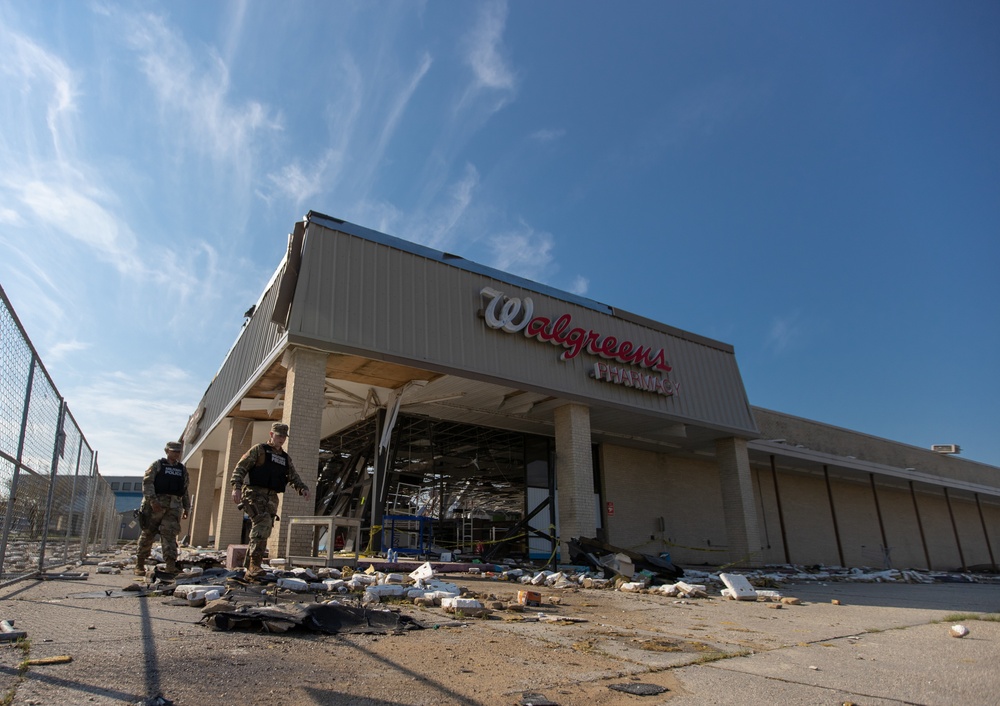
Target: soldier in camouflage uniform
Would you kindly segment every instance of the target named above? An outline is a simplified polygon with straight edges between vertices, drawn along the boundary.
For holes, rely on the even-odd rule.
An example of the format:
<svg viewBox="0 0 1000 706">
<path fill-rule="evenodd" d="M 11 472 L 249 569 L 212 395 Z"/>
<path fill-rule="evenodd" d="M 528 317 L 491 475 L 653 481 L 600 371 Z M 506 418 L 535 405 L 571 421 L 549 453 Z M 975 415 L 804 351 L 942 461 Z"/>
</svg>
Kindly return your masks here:
<svg viewBox="0 0 1000 706">
<path fill-rule="evenodd" d="M 309 490 L 298 474 L 289 455 L 282 448 L 288 436 L 288 425 L 274 422 L 269 435 L 269 441 L 252 447 L 236 464 L 231 477 L 233 502 L 241 506 L 248 516 L 252 524 L 249 537 L 247 579 L 259 578 L 264 572 L 261 566 L 267 542 L 272 530 L 278 507 L 278 494 L 284 492 L 286 485 L 290 484 L 305 498 L 309 498 Z"/>
<path fill-rule="evenodd" d="M 165 446 L 166 457 L 153 462 L 143 476 L 143 497 L 139 518 L 142 531 L 139 540 L 135 575 L 145 575 L 146 569 L 145 564 L 150 555 L 153 539 L 158 532 L 161 538 L 162 550 L 167 573 L 177 573 L 176 561 L 178 552 L 177 537 L 180 532 L 180 521 L 187 518 L 190 510 L 190 498 L 188 492 L 189 476 L 184 464 L 179 461 L 183 446 L 178 442 L 168 442 Z"/>
</svg>

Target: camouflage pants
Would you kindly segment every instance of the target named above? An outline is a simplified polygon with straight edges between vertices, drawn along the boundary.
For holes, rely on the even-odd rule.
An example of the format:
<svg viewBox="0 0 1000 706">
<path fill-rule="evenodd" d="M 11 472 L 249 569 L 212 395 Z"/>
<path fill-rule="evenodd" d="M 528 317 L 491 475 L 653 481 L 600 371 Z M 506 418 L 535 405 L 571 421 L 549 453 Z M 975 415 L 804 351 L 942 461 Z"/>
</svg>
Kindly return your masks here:
<svg viewBox="0 0 1000 706">
<path fill-rule="evenodd" d="M 182 510 L 179 498 L 156 496 L 161 508 L 159 512 L 154 511 L 151 504 L 148 500 L 144 500 L 140 512 L 140 525 L 142 529 L 139 540 L 137 554 L 138 560 L 144 563 L 149 558 L 154 538 L 158 533 L 160 536 L 164 560 L 168 562 L 175 562 L 178 554 L 177 537 L 181 529 L 180 525 Z"/>
<path fill-rule="evenodd" d="M 249 560 L 257 564 L 262 561 L 266 548 L 267 542 L 272 530 L 278 507 L 279 494 L 275 491 L 255 486 L 244 486 L 242 492 L 243 509 L 251 521 L 251 527 L 249 535 L 249 543 L 247 555 Z"/>
</svg>

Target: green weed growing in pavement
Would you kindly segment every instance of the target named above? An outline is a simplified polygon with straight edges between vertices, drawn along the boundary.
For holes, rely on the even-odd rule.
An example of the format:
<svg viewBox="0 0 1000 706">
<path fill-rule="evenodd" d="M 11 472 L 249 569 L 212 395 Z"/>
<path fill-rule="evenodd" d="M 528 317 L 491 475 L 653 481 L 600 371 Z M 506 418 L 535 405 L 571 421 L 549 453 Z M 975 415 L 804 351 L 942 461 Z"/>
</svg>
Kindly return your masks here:
<svg viewBox="0 0 1000 706">
<path fill-rule="evenodd" d="M 734 652 L 713 652 L 702 656 L 690 662 L 684 664 L 683 666 L 687 666 L 711 663 L 711 662 L 738 657 L 747 656 L 753 654 L 753 650 L 741 650 Z"/>
<path fill-rule="evenodd" d="M 975 620 L 993 622 L 1000 622 L 1000 614 L 989 614 L 967 613 L 955 613 L 947 616 L 939 620 L 932 621 L 936 623 L 947 622 L 955 622 Z"/>
<path fill-rule="evenodd" d="M 14 643 L 14 648 L 21 650 L 23 657 L 18 666 L 18 673 L 15 682 L 4 694 L 0 695 L 0 706 L 12 706 L 18 688 L 23 680 L 25 674 L 29 667 L 28 663 L 31 649 L 31 641 L 27 638 L 21 638 Z"/>
</svg>

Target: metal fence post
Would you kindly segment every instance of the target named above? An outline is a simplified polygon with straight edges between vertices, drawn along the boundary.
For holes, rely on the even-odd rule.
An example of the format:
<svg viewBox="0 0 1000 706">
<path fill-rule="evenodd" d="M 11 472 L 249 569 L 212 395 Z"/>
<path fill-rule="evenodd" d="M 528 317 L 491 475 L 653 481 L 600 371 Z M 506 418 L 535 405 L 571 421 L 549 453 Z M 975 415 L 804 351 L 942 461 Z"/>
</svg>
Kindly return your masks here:
<svg viewBox="0 0 1000 706">
<path fill-rule="evenodd" d="M 84 560 L 87 555 L 87 549 L 89 541 L 90 526 L 93 512 L 93 504 L 95 500 L 97 480 L 98 476 L 97 451 L 94 451 L 92 458 L 91 473 L 88 481 L 87 498 L 83 525 L 81 532 L 80 561 Z"/>
<path fill-rule="evenodd" d="M 64 548 L 64 562 L 69 562 L 69 549 L 71 533 L 73 525 L 74 506 L 76 498 L 76 490 L 82 456 L 83 442 L 83 436 L 81 432 L 78 447 L 75 468 L 68 507 L 68 514 Z"/>
<path fill-rule="evenodd" d="M 60 397 L 60 406 L 52 457 L 50 479 L 44 516 L 44 522 L 42 536 L 39 548 L 38 572 L 44 571 L 46 550 L 57 475 L 59 459 L 63 454 L 65 441 L 64 425 L 66 412 L 66 401 Z"/>
<path fill-rule="evenodd" d="M 23 454 L 34 374 L 36 361 L 33 355 L 28 375 L 16 459 L 14 466 L 10 489 L 3 521 L 2 539 L 0 537 L 0 577 L 4 576 L 4 564 L 9 537 L 19 476 L 23 460 Z"/>
</svg>

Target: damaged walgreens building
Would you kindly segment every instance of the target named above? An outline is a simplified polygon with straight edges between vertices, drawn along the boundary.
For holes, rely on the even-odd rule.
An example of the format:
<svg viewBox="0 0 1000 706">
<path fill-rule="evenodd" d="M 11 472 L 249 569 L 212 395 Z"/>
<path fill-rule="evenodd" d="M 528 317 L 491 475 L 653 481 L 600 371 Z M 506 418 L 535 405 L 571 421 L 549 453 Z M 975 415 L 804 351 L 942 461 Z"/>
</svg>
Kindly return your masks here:
<svg viewBox="0 0 1000 706">
<path fill-rule="evenodd" d="M 269 546 L 270 556 L 315 556 L 332 546 L 429 559 L 448 552 L 466 558 L 570 561 L 567 542 L 580 536 L 646 554 L 669 553 L 678 564 L 797 564 L 946 569 L 995 565 L 994 548 L 1000 546 L 1000 468 L 750 406 L 732 346 L 312 211 L 293 228 L 286 253 L 184 431 L 185 459 L 192 475 L 191 543 L 223 549 L 242 540 L 243 514 L 229 499 L 228 477 L 238 458 L 280 420 L 292 429 L 287 448 L 314 495 L 309 499 L 285 493 Z M 334 523 L 308 523 L 319 515 L 338 518 Z"/>
</svg>

